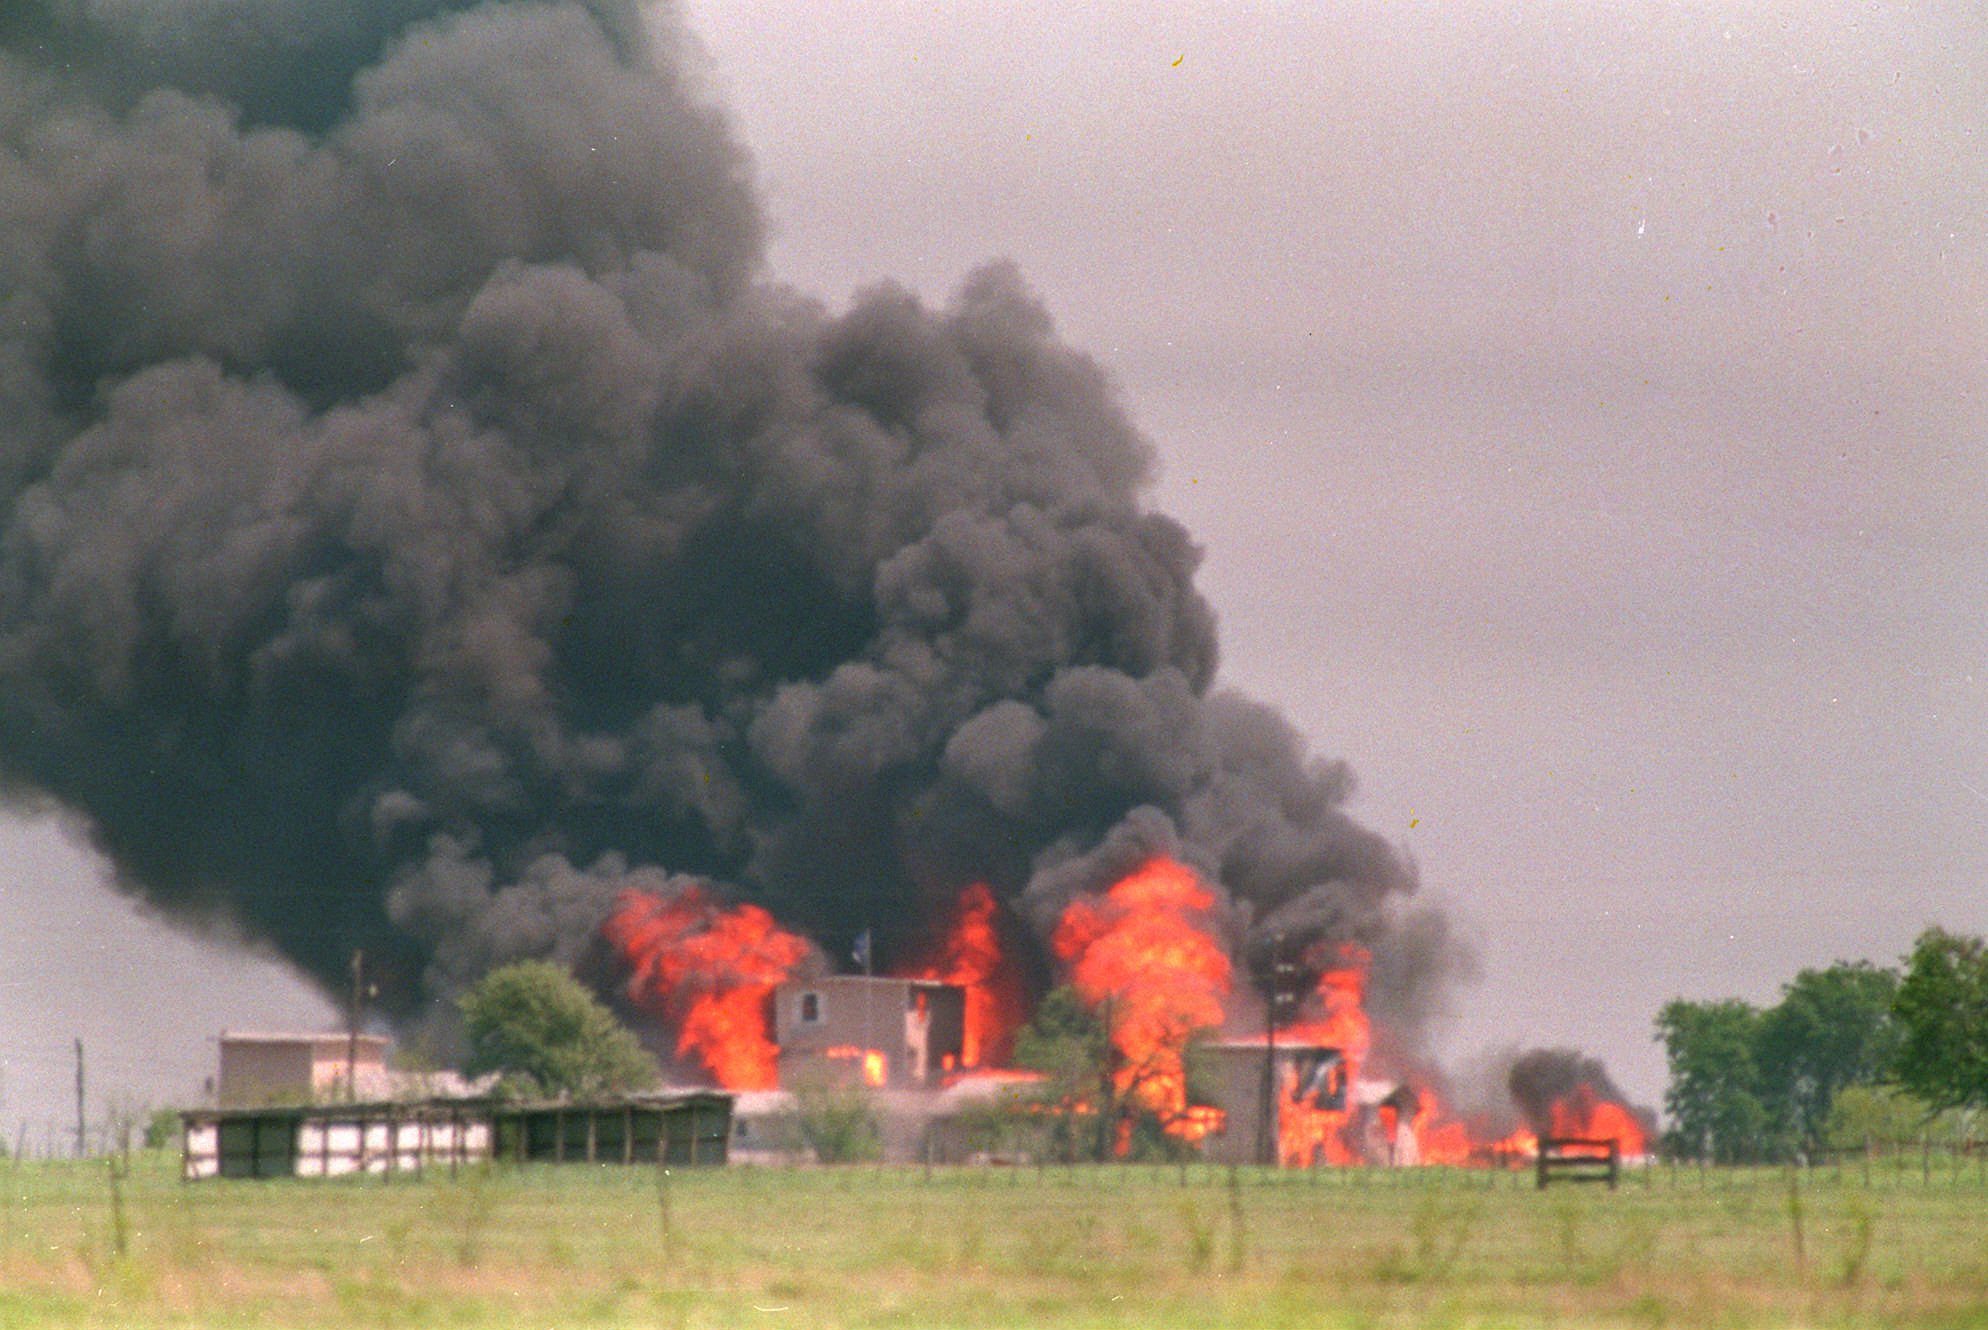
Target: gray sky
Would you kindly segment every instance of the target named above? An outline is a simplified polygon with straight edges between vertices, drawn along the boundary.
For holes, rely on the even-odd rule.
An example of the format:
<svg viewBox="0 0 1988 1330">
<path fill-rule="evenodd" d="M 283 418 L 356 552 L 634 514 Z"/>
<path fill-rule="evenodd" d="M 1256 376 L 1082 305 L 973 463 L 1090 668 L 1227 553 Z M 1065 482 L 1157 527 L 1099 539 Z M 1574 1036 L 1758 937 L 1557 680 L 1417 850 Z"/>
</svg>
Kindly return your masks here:
<svg viewBox="0 0 1988 1330">
<path fill-rule="evenodd" d="M 719 88 L 759 159 L 780 276 L 831 299 L 885 277 L 937 298 L 978 257 L 1014 256 L 1072 339 L 1108 364 L 1164 459 L 1157 499 L 1206 545 L 1203 585 L 1221 613 L 1225 682 L 1274 702 L 1363 781 L 1354 811 L 1403 843 L 1481 949 L 1484 979 L 1462 1002 L 1450 1047 L 1573 1041 L 1608 1060 L 1629 1089 L 1654 1101 L 1663 1084 L 1650 1018 L 1668 996 L 1771 998 L 1796 969 L 1843 956 L 1893 960 L 1925 923 L 1988 929 L 1988 678 L 1979 611 L 1987 585 L 1988 27 L 1972 8 L 1482 6 L 1057 7 L 1054 19 L 909 5 L 796 16 L 777 4 L 695 6 Z"/>
<path fill-rule="evenodd" d="M 1647 1102 L 1663 1089 L 1650 1018 L 1669 996 L 1771 998 L 1798 967 L 1848 956 L 1892 961 L 1924 924 L 1988 931 L 1988 672 L 1979 612 L 1988 588 L 1988 24 L 1974 6 L 1069 6 L 793 5 L 701 0 L 687 10 L 710 55 L 709 81 L 753 151 L 773 228 L 773 275 L 834 304 L 884 278 L 939 301 L 982 259 L 1012 256 L 1073 341 L 1107 365 L 1163 460 L 1155 504 L 1182 519 L 1207 549 L 1201 585 L 1222 615 L 1223 681 L 1273 703 L 1362 779 L 1354 814 L 1401 842 L 1481 951 L 1483 979 L 1462 997 L 1447 1043 L 1456 1056 L 1500 1044 L 1579 1044 Z M 45 820 L 9 828 L 0 897 L 0 1123 L 60 1121 L 81 1034 L 103 1093 L 157 1102 L 197 1090 L 221 1025 L 316 1024 L 331 1012 L 270 965 L 158 930 L 108 893 L 53 913 L 36 880 L 103 873 Z"/>
</svg>

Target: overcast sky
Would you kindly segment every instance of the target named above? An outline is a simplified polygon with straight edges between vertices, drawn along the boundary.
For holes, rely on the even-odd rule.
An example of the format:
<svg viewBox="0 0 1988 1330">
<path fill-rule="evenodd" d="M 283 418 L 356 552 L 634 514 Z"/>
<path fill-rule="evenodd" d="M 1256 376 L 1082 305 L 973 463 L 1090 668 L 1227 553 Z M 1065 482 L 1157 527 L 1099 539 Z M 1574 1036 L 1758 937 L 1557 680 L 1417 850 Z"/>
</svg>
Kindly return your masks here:
<svg viewBox="0 0 1988 1330">
<path fill-rule="evenodd" d="M 1605 1059 L 1640 1100 L 1662 1096 L 1651 1018 L 1669 997 L 1770 999 L 1798 968 L 1844 957 L 1893 961 L 1925 924 L 1988 932 L 1988 355 L 1988 26 L 1977 6 L 1519 5 L 816 6 L 700 0 L 686 14 L 709 54 L 708 80 L 752 150 L 773 230 L 772 275 L 833 305 L 884 279 L 940 302 L 983 259 L 1013 257 L 1070 339 L 1108 367 L 1161 458 L 1154 504 L 1182 519 L 1207 551 L 1201 584 L 1221 615 L 1224 683 L 1281 706 L 1324 756 L 1345 757 L 1362 781 L 1354 814 L 1402 843 L 1481 953 L 1482 979 L 1462 997 L 1446 1045 L 1457 1058 L 1499 1044 L 1572 1044 Z M 158 930 L 108 892 L 54 910 L 34 882 L 103 872 L 50 821 L 20 816 L 0 841 L 0 1122 L 46 1136 L 72 1087 L 72 1036 L 99 1048 L 101 1094 L 157 1103 L 197 1091 L 221 1026 L 315 1025 L 333 1013 L 271 964 Z"/>
<path fill-rule="evenodd" d="M 886 278 L 936 298 L 985 255 L 1016 258 L 1071 338 L 1108 364 L 1163 458 L 1157 499 L 1205 544 L 1204 587 L 1221 613 L 1225 682 L 1274 702 L 1363 781 L 1355 812 L 1405 844 L 1480 947 L 1484 977 L 1461 1005 L 1451 1047 L 1573 1041 L 1602 1056 L 1647 1100 L 1663 1087 L 1650 1019 L 1668 996 L 1771 998 L 1799 967 L 1845 956 L 1893 960 L 1925 923 L 1988 929 L 1988 672 L 1980 623 L 1987 581 L 1988 31 L 1977 11 L 1801 6 L 1103 6 L 1046 20 L 911 5 L 799 18 L 777 5 L 707 4 L 692 11 L 770 198 L 777 274 L 830 300 Z"/>
</svg>

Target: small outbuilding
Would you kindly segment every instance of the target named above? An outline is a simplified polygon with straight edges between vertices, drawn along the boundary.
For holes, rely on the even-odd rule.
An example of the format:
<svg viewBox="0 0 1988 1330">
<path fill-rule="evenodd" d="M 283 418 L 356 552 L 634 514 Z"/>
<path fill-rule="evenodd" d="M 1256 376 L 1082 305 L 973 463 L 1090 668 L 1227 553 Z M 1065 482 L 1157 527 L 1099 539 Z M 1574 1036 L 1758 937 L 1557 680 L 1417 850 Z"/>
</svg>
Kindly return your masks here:
<svg viewBox="0 0 1988 1330">
<path fill-rule="evenodd" d="M 494 1108 L 491 1115 L 496 1158 L 518 1162 L 714 1165 L 728 1163 L 733 1096 L 722 1092 L 700 1090 L 606 1102 L 506 1105 Z"/>
<path fill-rule="evenodd" d="M 369 1034 L 224 1031 L 219 1035 L 219 1062 L 215 1093 L 221 1107 L 238 1108 L 338 1097 L 348 1099 L 385 1098 L 387 1038 Z"/>
</svg>

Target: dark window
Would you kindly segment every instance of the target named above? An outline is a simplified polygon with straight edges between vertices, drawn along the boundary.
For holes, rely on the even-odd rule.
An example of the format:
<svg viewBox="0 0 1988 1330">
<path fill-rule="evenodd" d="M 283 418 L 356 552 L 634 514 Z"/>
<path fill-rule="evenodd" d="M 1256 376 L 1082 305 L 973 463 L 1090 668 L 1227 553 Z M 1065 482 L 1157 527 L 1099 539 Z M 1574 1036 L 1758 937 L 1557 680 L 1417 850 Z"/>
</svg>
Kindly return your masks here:
<svg viewBox="0 0 1988 1330">
<path fill-rule="evenodd" d="M 803 1023 L 819 1023 L 821 1019 L 820 1004 L 820 995 L 816 992 L 804 992 L 799 998 L 799 1020 Z"/>
</svg>

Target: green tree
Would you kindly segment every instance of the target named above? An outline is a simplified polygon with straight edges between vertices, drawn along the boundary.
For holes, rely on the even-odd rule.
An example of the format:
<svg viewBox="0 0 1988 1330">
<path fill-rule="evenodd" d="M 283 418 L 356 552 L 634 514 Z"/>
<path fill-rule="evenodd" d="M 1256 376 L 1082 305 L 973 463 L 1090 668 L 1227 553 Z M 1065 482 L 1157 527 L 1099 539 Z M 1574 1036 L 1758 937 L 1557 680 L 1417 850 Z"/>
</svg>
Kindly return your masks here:
<svg viewBox="0 0 1988 1330">
<path fill-rule="evenodd" d="M 635 1038 L 589 991 L 562 968 L 547 961 L 523 961 L 493 970 L 458 1000 L 471 1052 L 464 1066 L 469 1075 L 499 1072 L 506 1086 L 518 1093 L 579 1096 L 626 1092 L 651 1087 L 659 1080 L 656 1063 Z"/>
<path fill-rule="evenodd" d="M 1893 1001 L 1893 1012 L 1902 1034 L 1895 1062 L 1898 1083 L 1935 1109 L 1988 1105 L 1988 944 L 1980 937 L 1956 935 L 1934 927 L 1918 937 Z"/>
<path fill-rule="evenodd" d="M 1089 1005 L 1075 989 L 1066 985 L 1051 991 L 1038 1006 L 1034 1018 L 1017 1034 L 1014 1065 L 1043 1073 L 1045 1078 L 1028 1108 L 1049 1118 L 1054 1149 L 1067 1159 L 1087 1158 L 1101 1162 L 1121 1154 L 1130 1160 L 1173 1159 L 1196 1148 L 1167 1129 L 1175 1124 L 1151 1108 L 1153 1083 L 1181 1077 L 1188 1105 L 1209 1103 L 1199 1056 L 1200 1031 L 1188 1036 L 1176 1062 L 1169 1052 L 1158 1051 L 1143 1063 L 1127 1059 L 1111 1038 L 1112 1003 Z"/>
<path fill-rule="evenodd" d="M 1013 1062 L 1017 1067 L 1041 1073 L 1045 1077 L 1029 1109 L 1047 1115 L 1053 1149 L 1071 1162 L 1080 1157 L 1103 1160 L 1109 1148 L 1109 1105 L 1114 1097 L 1111 1072 L 1113 1057 L 1107 1026 L 1100 1012 L 1088 1005 L 1073 987 L 1063 985 L 1049 992 L 1038 1005 L 1032 1019 L 1017 1033 Z"/>
<path fill-rule="evenodd" d="M 1889 1072 L 1899 1046 L 1899 1031 L 1891 1012 L 1899 981 L 1896 972 L 1864 962 L 1840 962 L 1825 969 L 1806 969 L 1783 988 L 1782 1000 L 1760 1017 L 1755 1054 L 1763 1099 L 1775 1121 L 1808 1151 L 1823 1145 L 1831 1109 L 1839 1093 L 1847 1087 L 1875 1083 Z"/>
<path fill-rule="evenodd" d="M 871 1162 L 882 1157 L 882 1134 L 872 1107 L 871 1093 L 850 1087 L 815 1084 L 795 1086 L 793 1093 L 795 1104 L 793 1130 L 822 1164 Z"/>
<path fill-rule="evenodd" d="M 1658 1037 L 1665 1047 L 1670 1078 L 1664 1105 L 1670 1125 L 1665 1136 L 1666 1147 L 1675 1154 L 1721 1162 L 1745 1162 L 1773 1156 L 1776 1149 L 1769 1113 L 1764 1103 L 1756 1052 L 1763 1013 L 1744 1001 L 1693 1002 L 1679 999 L 1664 1005 L 1656 1020 Z"/>
<path fill-rule="evenodd" d="M 1873 1146 L 1885 1148 L 1927 1140 L 1937 1144 L 1955 1144 L 1968 1138 L 1967 1124 L 1959 1109 L 1936 1114 L 1924 1101 L 1892 1085 L 1855 1085 L 1845 1087 L 1835 1100 L 1825 1127 L 1825 1141 L 1833 1150 L 1854 1151 Z"/>
<path fill-rule="evenodd" d="M 177 1148 L 180 1142 L 183 1126 L 179 1110 L 171 1108 L 160 1108 L 152 1111 L 147 1118 L 142 1139 L 144 1148 L 154 1150 Z"/>
</svg>

